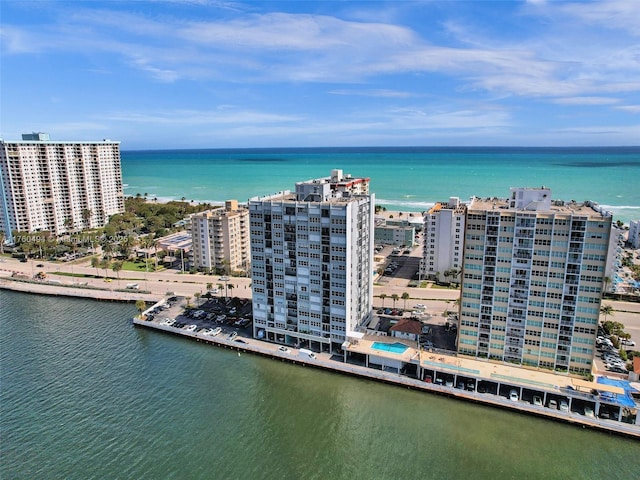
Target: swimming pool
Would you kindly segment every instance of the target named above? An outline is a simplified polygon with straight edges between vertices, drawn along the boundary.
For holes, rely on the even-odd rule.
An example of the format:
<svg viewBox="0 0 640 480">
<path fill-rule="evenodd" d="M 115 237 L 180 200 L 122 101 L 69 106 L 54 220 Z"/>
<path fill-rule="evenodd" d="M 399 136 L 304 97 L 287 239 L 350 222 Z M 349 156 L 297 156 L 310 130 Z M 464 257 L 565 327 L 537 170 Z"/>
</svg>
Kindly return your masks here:
<svg viewBox="0 0 640 480">
<path fill-rule="evenodd" d="M 403 344 L 398 342 L 391 344 L 378 342 L 374 342 L 371 346 L 372 349 L 384 351 L 397 354 L 401 354 L 405 352 L 409 347 Z"/>
</svg>

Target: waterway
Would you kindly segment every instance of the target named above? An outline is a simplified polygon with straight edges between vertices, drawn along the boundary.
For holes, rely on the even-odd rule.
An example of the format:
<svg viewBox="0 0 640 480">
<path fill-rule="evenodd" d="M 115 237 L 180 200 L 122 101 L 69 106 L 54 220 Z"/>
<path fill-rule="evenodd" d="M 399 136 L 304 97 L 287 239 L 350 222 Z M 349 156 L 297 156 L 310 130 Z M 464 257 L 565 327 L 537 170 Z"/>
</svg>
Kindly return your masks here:
<svg viewBox="0 0 640 480">
<path fill-rule="evenodd" d="M 38 296 L 0 290 L 0 459 L 0 479 L 255 479 L 315 479 L 486 478 L 635 479 L 640 469 L 640 445 L 637 441 L 528 416 L 247 355 L 132 326 L 129 318 L 136 312 L 132 305 Z"/>
</svg>

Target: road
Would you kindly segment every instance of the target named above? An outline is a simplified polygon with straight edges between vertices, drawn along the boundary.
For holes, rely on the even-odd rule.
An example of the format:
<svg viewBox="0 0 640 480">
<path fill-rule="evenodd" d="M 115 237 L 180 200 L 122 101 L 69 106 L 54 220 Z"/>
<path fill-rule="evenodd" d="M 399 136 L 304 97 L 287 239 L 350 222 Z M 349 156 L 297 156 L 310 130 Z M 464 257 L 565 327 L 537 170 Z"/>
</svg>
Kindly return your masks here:
<svg viewBox="0 0 640 480">
<path fill-rule="evenodd" d="M 127 283 L 138 283 L 141 290 L 148 291 L 159 296 L 164 296 L 171 292 L 178 295 L 194 297 L 196 293 L 205 293 L 207 283 L 212 283 L 214 287 L 225 282 L 220 280 L 220 276 L 212 275 L 181 273 L 175 270 L 167 270 L 160 272 L 140 272 L 122 271 L 118 272 L 119 280 L 111 269 L 107 271 L 108 275 L 114 278 L 109 284 L 104 279 L 105 270 L 91 267 L 88 260 L 80 260 L 68 263 L 62 263 L 34 260 L 24 263 L 8 257 L 0 257 L 0 275 L 9 276 L 14 272 L 31 277 L 41 271 L 46 273 L 49 279 L 54 279 L 64 283 L 85 282 L 93 286 L 106 289 L 124 289 Z M 411 259 L 412 266 L 406 270 L 401 265 L 392 277 L 385 276 L 376 280 L 374 287 L 374 307 L 393 306 L 392 294 L 399 295 L 395 307 L 405 308 L 405 301 L 401 298 L 403 293 L 408 293 L 410 298 L 406 300 L 406 308 L 412 308 L 417 302 L 426 305 L 427 311 L 435 318 L 442 315 L 445 310 L 456 310 L 455 301 L 459 298 L 460 290 L 436 287 L 429 283 L 426 288 L 407 286 L 413 275 L 409 269 L 414 267 L 415 260 Z M 631 337 L 640 347 L 640 303 L 636 303 L 604 300 L 603 304 L 610 304 L 614 309 L 614 313 L 607 318 L 622 323 Z M 243 298 L 251 298 L 251 279 L 242 277 L 230 277 L 226 285 L 234 285 L 233 289 L 228 290 L 228 295 Z M 70 277 L 55 274 L 62 272 L 87 275 L 92 277 Z M 420 249 L 416 247 L 407 258 L 420 256 Z M 380 298 L 381 293 L 387 298 Z M 219 295 L 225 295 L 222 290 Z"/>
</svg>

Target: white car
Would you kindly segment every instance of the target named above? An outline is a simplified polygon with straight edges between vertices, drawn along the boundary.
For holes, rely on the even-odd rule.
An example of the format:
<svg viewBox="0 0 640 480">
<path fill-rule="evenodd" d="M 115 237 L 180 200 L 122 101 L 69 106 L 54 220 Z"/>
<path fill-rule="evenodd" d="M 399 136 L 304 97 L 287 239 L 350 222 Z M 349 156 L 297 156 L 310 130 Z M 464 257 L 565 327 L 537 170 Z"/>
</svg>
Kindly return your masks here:
<svg viewBox="0 0 640 480">
<path fill-rule="evenodd" d="M 185 327 L 185 331 L 192 332 L 194 332 L 197 328 L 197 326 L 193 324 L 191 324 Z"/>
<path fill-rule="evenodd" d="M 286 353 L 290 353 L 290 349 L 284 346 L 279 346 L 278 349 L 281 352 Z"/>
<path fill-rule="evenodd" d="M 234 340 L 238 335 L 238 333 L 234 331 L 235 332 L 231 332 L 227 337 L 227 340 Z"/>
<path fill-rule="evenodd" d="M 516 402 L 520 399 L 519 398 L 518 392 L 514 389 L 512 389 L 509 393 L 509 400 Z"/>
<path fill-rule="evenodd" d="M 209 335 L 211 336 L 215 336 L 219 335 L 222 331 L 223 330 L 219 327 L 216 327 L 216 328 L 210 331 Z"/>
<path fill-rule="evenodd" d="M 565 400 L 561 400 L 560 403 L 560 408 L 559 406 L 560 411 L 565 412 L 569 412 L 569 408 L 568 404 Z"/>
<path fill-rule="evenodd" d="M 414 309 L 418 310 L 422 310 L 426 308 L 427 307 L 423 304 L 419 303 L 419 304 L 414 305 Z"/>
</svg>

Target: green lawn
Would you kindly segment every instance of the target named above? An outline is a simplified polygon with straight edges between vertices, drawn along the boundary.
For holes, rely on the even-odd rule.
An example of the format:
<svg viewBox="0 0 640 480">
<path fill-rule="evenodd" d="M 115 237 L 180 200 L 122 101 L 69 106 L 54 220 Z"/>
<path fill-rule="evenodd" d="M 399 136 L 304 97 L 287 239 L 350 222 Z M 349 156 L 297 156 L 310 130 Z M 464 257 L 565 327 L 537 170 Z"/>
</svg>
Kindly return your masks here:
<svg viewBox="0 0 640 480">
<path fill-rule="evenodd" d="M 145 266 L 145 262 L 140 262 L 124 261 L 122 270 L 132 271 L 137 272 L 157 272 L 162 271 L 167 269 L 160 264 L 156 270 L 155 265 L 153 262 L 149 262 L 148 270 Z"/>
</svg>

